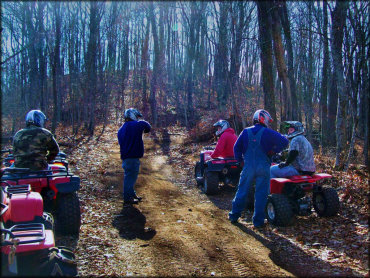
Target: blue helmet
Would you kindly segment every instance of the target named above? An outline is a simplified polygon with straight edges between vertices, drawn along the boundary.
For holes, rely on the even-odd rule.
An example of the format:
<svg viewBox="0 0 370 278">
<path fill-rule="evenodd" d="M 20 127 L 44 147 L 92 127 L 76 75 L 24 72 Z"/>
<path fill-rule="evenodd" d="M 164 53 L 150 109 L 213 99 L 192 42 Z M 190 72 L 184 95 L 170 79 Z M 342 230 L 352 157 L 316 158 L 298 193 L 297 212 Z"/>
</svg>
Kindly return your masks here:
<svg viewBox="0 0 370 278">
<path fill-rule="evenodd" d="M 25 121 L 26 121 L 26 126 L 33 125 L 40 127 L 44 127 L 44 123 L 45 123 L 47 119 L 44 113 L 39 110 L 32 110 L 27 113 Z"/>
<path fill-rule="evenodd" d="M 124 118 L 126 119 L 130 119 L 134 121 L 137 121 L 139 117 L 142 117 L 142 115 L 138 110 L 133 108 L 128 108 L 130 109 L 126 109 L 124 113 Z"/>
</svg>

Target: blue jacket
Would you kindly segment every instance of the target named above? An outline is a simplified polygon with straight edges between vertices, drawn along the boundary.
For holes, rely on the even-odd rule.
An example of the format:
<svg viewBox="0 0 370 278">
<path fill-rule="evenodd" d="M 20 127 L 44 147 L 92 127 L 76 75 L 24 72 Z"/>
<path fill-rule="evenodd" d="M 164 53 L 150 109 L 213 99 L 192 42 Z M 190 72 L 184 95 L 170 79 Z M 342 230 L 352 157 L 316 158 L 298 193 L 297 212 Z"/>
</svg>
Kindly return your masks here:
<svg viewBox="0 0 370 278">
<path fill-rule="evenodd" d="M 289 142 L 286 138 L 279 133 L 269 128 L 265 128 L 262 135 L 261 140 L 261 144 L 262 148 L 266 154 L 270 157 L 275 154 L 280 152 L 288 146 Z M 248 143 L 248 136 L 247 129 L 244 129 L 238 138 L 234 146 L 234 157 L 240 161 L 243 161 L 243 154 L 247 151 Z M 250 127 L 255 135 L 263 126 L 259 124 L 254 125 L 256 126 Z"/>
<path fill-rule="evenodd" d="M 145 121 L 127 121 L 122 125 L 117 134 L 120 147 L 121 159 L 123 160 L 129 158 L 139 158 L 143 157 L 144 151 L 144 146 L 143 142 L 142 137 L 143 132 L 147 133 L 152 129 L 149 123 Z"/>
</svg>

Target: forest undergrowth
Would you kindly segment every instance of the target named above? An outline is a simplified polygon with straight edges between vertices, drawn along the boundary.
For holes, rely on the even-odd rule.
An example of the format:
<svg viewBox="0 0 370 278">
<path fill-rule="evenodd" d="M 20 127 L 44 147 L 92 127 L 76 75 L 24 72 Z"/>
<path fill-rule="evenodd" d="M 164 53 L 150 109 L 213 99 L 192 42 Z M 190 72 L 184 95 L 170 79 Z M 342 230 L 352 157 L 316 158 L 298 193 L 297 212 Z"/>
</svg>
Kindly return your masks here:
<svg viewBox="0 0 370 278">
<path fill-rule="evenodd" d="M 284 250 L 289 253 L 289 249 L 293 245 L 304 253 L 317 258 L 330 264 L 332 268 L 328 274 L 336 274 L 335 269 L 339 267 L 348 269 L 348 275 L 361 275 L 368 277 L 369 268 L 368 261 L 369 249 L 369 203 L 368 203 L 370 192 L 368 184 L 369 177 L 365 166 L 352 163 L 347 171 L 334 170 L 333 165 L 334 157 L 329 154 L 316 154 L 315 159 L 317 166 L 317 172 L 324 172 L 333 175 L 329 185 L 336 189 L 340 198 L 341 206 L 339 215 L 331 218 L 318 218 L 315 212 L 311 216 L 297 217 L 292 226 L 286 227 L 275 227 L 270 224 L 262 236 L 272 242 L 277 238 L 285 238 L 289 244 L 289 248 Z M 99 130 L 88 141 L 86 137 L 76 138 L 65 136 L 71 132 L 62 128 L 57 130 L 57 134 L 62 149 L 68 153 L 71 166 L 76 168 L 76 172 L 81 176 L 81 180 L 86 182 L 91 190 L 103 191 L 104 185 L 99 184 L 99 180 L 109 171 L 104 165 L 110 166 L 105 153 L 110 148 L 119 148 L 115 143 L 116 133 L 119 127 L 110 125 L 105 128 L 105 132 L 110 133 L 108 137 L 115 138 L 109 143 L 99 143 Z M 187 139 L 182 147 L 170 148 L 171 160 L 177 161 L 173 166 L 185 175 L 185 186 L 196 186 L 193 176 L 193 164 L 203 146 L 211 142 L 196 143 L 188 137 L 188 133 L 184 128 L 178 127 L 166 128 L 166 133 L 183 134 Z M 284 242 L 278 242 L 272 247 L 283 250 Z M 252 224 L 246 221 L 242 223 L 248 228 L 252 228 Z M 162 129 L 156 129 L 155 134 L 160 136 Z M 81 160 L 82 156 L 90 158 Z M 298 255 L 294 260 L 300 260 Z"/>
</svg>

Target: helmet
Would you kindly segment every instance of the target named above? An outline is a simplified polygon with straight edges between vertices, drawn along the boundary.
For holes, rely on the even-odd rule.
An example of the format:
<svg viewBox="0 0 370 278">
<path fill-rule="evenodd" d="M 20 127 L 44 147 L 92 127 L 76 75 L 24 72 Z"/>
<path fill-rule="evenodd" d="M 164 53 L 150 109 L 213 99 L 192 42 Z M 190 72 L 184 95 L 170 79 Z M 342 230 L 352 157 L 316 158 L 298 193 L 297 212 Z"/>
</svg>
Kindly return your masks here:
<svg viewBox="0 0 370 278">
<path fill-rule="evenodd" d="M 269 123 L 273 122 L 273 120 L 269 113 L 266 110 L 260 109 L 256 111 L 253 116 L 253 124 L 257 124 L 258 123 L 267 127 L 269 126 Z"/>
<path fill-rule="evenodd" d="M 302 123 L 298 121 L 286 121 L 281 124 L 281 129 L 285 135 L 286 134 L 287 134 L 287 138 L 290 139 L 291 139 L 299 135 L 304 134 L 305 131 Z M 289 134 L 289 132 L 288 134 L 290 128 L 292 128 L 295 130 Z"/>
<path fill-rule="evenodd" d="M 227 128 L 230 128 L 230 125 L 228 121 L 224 120 L 220 120 L 213 125 L 215 127 L 219 127 L 222 129 L 218 129 L 216 132 L 216 136 L 220 136 Z"/>
<path fill-rule="evenodd" d="M 32 110 L 27 113 L 25 121 L 26 121 L 26 126 L 33 125 L 40 127 L 44 127 L 44 124 L 47 119 L 44 113 L 39 110 Z"/>
<path fill-rule="evenodd" d="M 130 109 L 126 109 L 124 113 L 124 118 L 126 119 L 130 119 L 134 121 L 137 121 L 138 119 L 138 117 L 142 117 L 142 115 L 138 110 L 133 108 L 128 108 Z"/>
</svg>

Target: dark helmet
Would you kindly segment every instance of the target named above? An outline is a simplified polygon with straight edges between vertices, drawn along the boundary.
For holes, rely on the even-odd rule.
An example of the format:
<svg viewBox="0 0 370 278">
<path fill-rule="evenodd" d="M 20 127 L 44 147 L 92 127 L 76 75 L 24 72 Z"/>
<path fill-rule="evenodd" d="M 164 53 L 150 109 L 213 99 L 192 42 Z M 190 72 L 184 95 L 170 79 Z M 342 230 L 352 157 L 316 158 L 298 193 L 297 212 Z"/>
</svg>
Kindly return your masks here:
<svg viewBox="0 0 370 278">
<path fill-rule="evenodd" d="M 218 129 L 216 132 L 216 136 L 220 136 L 227 128 L 230 128 L 230 125 L 228 121 L 224 120 L 220 120 L 213 125 L 215 127 L 219 127 L 222 129 Z"/>
<path fill-rule="evenodd" d="M 304 134 L 305 131 L 302 123 L 298 121 L 286 121 L 282 123 L 283 128 L 286 134 L 288 139 L 291 139 L 299 135 Z M 288 131 L 290 128 L 294 128 L 294 130 L 293 132 L 289 134 Z"/>
<path fill-rule="evenodd" d="M 128 108 L 130 109 L 126 109 L 124 113 L 124 118 L 126 119 L 130 119 L 134 121 L 137 121 L 139 117 L 142 117 L 142 115 L 138 110 L 133 108 Z"/>
<path fill-rule="evenodd" d="M 266 127 L 270 126 L 269 125 L 269 123 L 273 122 L 273 120 L 269 113 L 265 110 L 264 109 L 260 109 L 256 111 L 253 116 L 253 124 L 257 124 L 258 123 Z"/>
<path fill-rule="evenodd" d="M 26 126 L 33 125 L 40 127 L 44 127 L 44 124 L 47 119 L 44 113 L 39 110 L 32 110 L 28 112 L 25 119 L 26 123 Z"/>
</svg>

